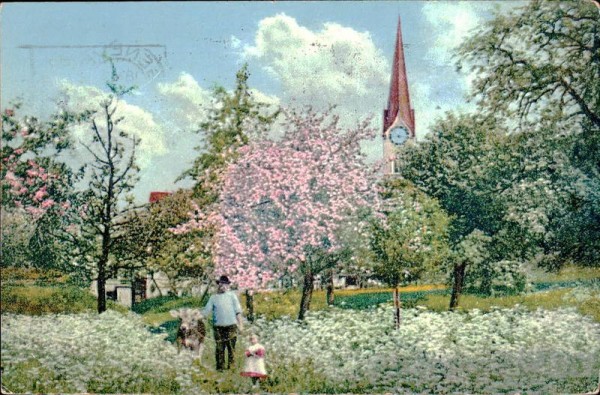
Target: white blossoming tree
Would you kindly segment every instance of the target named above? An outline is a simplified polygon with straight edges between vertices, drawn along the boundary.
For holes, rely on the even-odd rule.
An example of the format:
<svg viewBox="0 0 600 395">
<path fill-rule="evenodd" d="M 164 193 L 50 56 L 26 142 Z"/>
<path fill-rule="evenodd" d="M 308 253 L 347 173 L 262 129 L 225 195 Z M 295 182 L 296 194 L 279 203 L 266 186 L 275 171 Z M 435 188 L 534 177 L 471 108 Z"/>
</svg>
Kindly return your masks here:
<svg viewBox="0 0 600 395">
<path fill-rule="evenodd" d="M 515 147 L 510 153 L 513 164 L 510 168 L 522 169 L 524 176 L 515 178 L 511 200 L 510 221 L 533 224 L 531 236 L 544 251 L 543 264 L 556 269 L 569 260 L 582 265 L 597 265 L 600 260 L 600 161 L 600 29 L 598 25 L 599 12 L 597 1 L 559 2 L 536 0 L 508 13 L 497 14 L 495 18 L 482 25 L 461 46 L 457 55 L 457 66 L 474 74 L 471 96 L 478 104 L 480 114 L 506 124 L 510 129 Z"/>
</svg>

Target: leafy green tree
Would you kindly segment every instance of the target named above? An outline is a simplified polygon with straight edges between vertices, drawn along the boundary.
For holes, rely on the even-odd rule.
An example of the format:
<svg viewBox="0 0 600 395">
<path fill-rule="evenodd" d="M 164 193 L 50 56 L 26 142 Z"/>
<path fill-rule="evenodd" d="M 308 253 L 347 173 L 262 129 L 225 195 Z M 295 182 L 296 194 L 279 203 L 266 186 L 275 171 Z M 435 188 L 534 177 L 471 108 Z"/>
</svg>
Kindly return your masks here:
<svg viewBox="0 0 600 395">
<path fill-rule="evenodd" d="M 465 283 L 465 274 L 469 266 L 480 267 L 490 258 L 487 246 L 492 239 L 479 230 L 474 230 L 469 234 L 462 238 L 454 247 L 452 251 L 454 264 L 452 270 L 452 291 L 450 305 L 451 310 L 455 309 L 459 303 L 459 299 L 463 291 L 463 287 Z M 481 273 L 484 275 L 471 281 L 474 282 L 478 279 L 484 281 L 491 281 L 490 273 Z"/>
<path fill-rule="evenodd" d="M 257 137 L 265 134 L 276 120 L 279 114 L 279 109 L 273 110 L 270 106 L 255 99 L 248 84 L 249 75 L 247 63 L 236 74 L 236 86 L 233 92 L 228 92 L 224 87 L 218 86 L 213 89 L 213 104 L 208 110 L 207 119 L 199 125 L 197 132 L 203 135 L 202 144 L 194 148 L 200 153 L 191 167 L 181 175 L 179 179 L 192 178 L 196 182 L 194 188 L 194 197 L 201 207 L 214 203 L 219 198 L 216 186 L 220 181 L 221 173 L 227 164 L 235 155 L 236 149 L 248 143 L 251 136 L 247 135 L 250 131 Z"/>
<path fill-rule="evenodd" d="M 2 239 L 1 258 L 1 267 L 28 267 L 32 266 L 28 252 L 28 245 L 34 231 L 34 227 L 30 222 L 28 217 L 23 210 L 11 209 L 6 209 L 3 207 L 1 213 L 1 225 Z"/>
<path fill-rule="evenodd" d="M 166 275 L 169 282 L 170 292 L 177 293 L 184 290 L 181 284 L 181 278 L 196 280 L 185 283 L 185 288 L 195 285 L 205 284 L 212 269 L 209 250 L 211 240 L 207 238 L 205 233 L 198 231 L 180 234 L 173 231 L 176 226 L 189 219 L 189 213 L 195 211 L 196 207 L 191 197 L 192 192 L 188 190 L 179 190 L 174 193 L 131 213 L 126 222 L 122 236 L 118 240 L 115 246 L 115 252 L 120 262 L 119 267 L 133 273 L 138 272 L 147 273 L 153 276 L 157 271 Z"/>
<path fill-rule="evenodd" d="M 402 176 L 428 195 L 438 200 L 443 209 L 453 217 L 450 238 L 455 241 L 478 229 L 489 234 L 495 233 L 499 227 L 499 220 L 502 215 L 494 195 L 513 183 L 513 175 L 504 170 L 503 164 L 498 161 L 499 157 L 498 147 L 502 146 L 505 135 L 490 122 L 483 123 L 475 117 L 450 115 L 437 123 L 434 131 L 427 135 L 426 139 L 419 143 L 405 147 L 398 156 Z"/>
<path fill-rule="evenodd" d="M 365 223 L 370 224 L 369 218 L 372 214 L 372 208 L 359 210 L 355 215 L 347 220 L 344 227 L 338 228 L 337 237 L 343 246 L 341 254 L 337 254 L 338 260 L 333 266 L 325 270 L 322 280 L 326 290 L 326 300 L 328 305 L 333 305 L 335 300 L 334 289 L 334 277 L 335 273 L 344 273 L 350 276 L 355 276 L 358 282 L 358 286 L 363 287 L 367 280 L 374 276 L 372 253 L 370 247 L 370 235 L 368 226 L 364 226 Z"/>
<path fill-rule="evenodd" d="M 598 194 L 600 179 L 586 175 L 584 171 L 573 163 L 571 148 L 578 143 L 568 136 L 555 134 L 555 128 L 544 128 L 539 130 L 525 131 L 507 136 L 504 156 L 501 161 L 505 169 L 513 174 L 513 182 L 496 195 L 496 199 L 505 207 L 504 223 L 502 231 L 495 237 L 499 242 L 502 237 L 506 250 L 515 249 L 522 252 L 524 257 L 535 257 L 540 264 L 551 269 L 559 269 L 565 262 L 572 261 L 582 265 L 597 265 L 600 230 L 598 222 L 600 210 Z"/>
<path fill-rule="evenodd" d="M 439 121 L 434 132 L 430 133 L 424 141 L 412 146 L 407 146 L 399 155 L 402 176 L 414 183 L 416 187 L 437 200 L 441 206 L 452 218 L 449 230 L 450 242 L 454 251 L 452 272 L 453 290 L 450 308 L 454 309 L 464 287 L 467 265 L 475 261 L 459 256 L 464 250 L 460 245 L 466 239 L 477 235 L 493 238 L 484 245 L 488 249 L 486 258 L 496 263 L 507 259 L 520 261 L 531 257 L 536 251 L 531 245 L 535 243 L 535 239 L 520 236 L 533 228 L 532 222 L 516 221 L 510 215 L 521 208 L 518 196 L 522 191 L 519 186 L 523 186 L 522 163 L 516 159 L 506 133 L 492 120 L 482 120 L 476 117 L 450 115 Z M 522 212 L 526 218 L 528 213 L 524 208 Z"/>
<path fill-rule="evenodd" d="M 598 239 L 588 238 L 594 227 L 585 227 L 575 219 L 580 218 L 581 212 L 577 205 L 593 201 L 594 192 L 583 173 L 572 166 L 562 136 L 557 136 L 549 129 L 509 134 L 493 121 L 470 116 L 455 116 L 451 114 L 436 124 L 436 131 L 427 136 L 426 140 L 404 150 L 399 156 L 403 177 L 412 181 L 420 189 L 438 200 L 443 208 L 453 217 L 450 232 L 450 239 L 456 251 L 452 276 L 454 293 L 463 292 L 465 278 L 471 285 L 476 277 L 484 273 L 488 276 L 478 287 L 480 292 L 493 293 L 494 275 L 503 276 L 508 280 L 504 286 L 513 286 L 502 267 L 506 268 L 509 261 L 514 275 L 520 277 L 519 263 L 535 259 L 547 265 L 560 265 L 567 257 L 595 253 Z M 488 262 L 478 264 L 460 259 L 460 243 L 474 232 L 480 232 L 491 239 L 485 243 Z M 460 296 L 455 293 L 451 299 L 451 308 L 455 308 Z M 523 289 L 521 284 L 513 289 Z M 588 206 L 587 210 L 593 210 L 593 206 Z M 473 270 L 466 270 L 470 264 Z M 487 269 L 478 271 L 477 267 Z"/>
<path fill-rule="evenodd" d="M 449 218 L 436 200 L 430 198 L 402 179 L 387 180 L 385 187 L 384 198 L 386 212 L 385 219 L 373 219 L 370 243 L 375 263 L 374 272 L 383 281 L 394 289 L 394 299 L 396 307 L 396 329 L 400 324 L 400 302 L 398 286 L 419 280 L 424 273 L 439 270 L 445 263 L 449 254 L 448 233 Z"/>
</svg>

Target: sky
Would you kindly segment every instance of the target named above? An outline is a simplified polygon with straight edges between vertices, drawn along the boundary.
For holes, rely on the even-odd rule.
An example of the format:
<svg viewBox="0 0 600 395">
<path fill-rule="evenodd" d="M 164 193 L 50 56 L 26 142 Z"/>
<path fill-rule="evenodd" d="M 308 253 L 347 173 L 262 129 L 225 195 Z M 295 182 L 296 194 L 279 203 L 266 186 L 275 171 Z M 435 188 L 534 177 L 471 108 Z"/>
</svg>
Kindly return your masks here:
<svg viewBox="0 0 600 395">
<path fill-rule="evenodd" d="M 465 101 L 473 75 L 458 74 L 452 60 L 452 52 L 470 32 L 491 18 L 493 9 L 503 14 L 523 3 L 510 1 L 355 1 L 330 2 L 326 1 L 259 2 L 5 3 L 0 6 L 1 107 L 6 108 L 16 101 L 23 103 L 21 113 L 43 119 L 57 110 L 59 103 L 75 110 L 95 105 L 107 92 L 106 83 L 112 74 L 106 55 L 112 58 L 123 85 L 135 85 L 137 89 L 120 104 L 119 113 L 125 117 L 122 126 L 141 139 L 138 157 L 140 180 L 134 192 L 137 202 L 146 202 L 151 191 L 170 191 L 189 186 L 189 181 L 175 183 L 176 178 L 191 165 L 203 136 L 191 132 L 203 118 L 215 85 L 233 89 L 236 72 L 247 62 L 250 74 L 249 83 L 256 98 L 269 104 L 289 107 L 309 105 L 321 110 L 335 104 L 343 126 L 349 127 L 370 116 L 374 128 L 381 130 L 383 110 L 387 103 L 397 24 L 401 21 L 410 94 L 415 113 L 417 138 L 423 138 L 436 118 L 448 111 L 470 111 L 474 105 Z M 364 146 L 365 151 L 373 160 L 382 156 L 382 141 L 378 139 Z M 89 134 L 86 127 L 72 131 L 83 142 Z M 85 151 L 74 152 L 75 160 L 85 161 Z"/>
</svg>

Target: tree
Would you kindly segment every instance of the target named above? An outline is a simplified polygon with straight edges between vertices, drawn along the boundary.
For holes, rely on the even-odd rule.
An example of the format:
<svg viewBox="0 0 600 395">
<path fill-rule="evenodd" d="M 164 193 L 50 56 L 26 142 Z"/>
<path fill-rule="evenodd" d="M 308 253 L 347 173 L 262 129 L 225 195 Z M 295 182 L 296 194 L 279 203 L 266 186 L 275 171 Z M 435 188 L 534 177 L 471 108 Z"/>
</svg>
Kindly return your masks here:
<svg viewBox="0 0 600 395">
<path fill-rule="evenodd" d="M 22 210 L 12 209 L 8 210 L 3 207 L 1 213 L 2 234 L 1 239 L 2 243 L 0 267 L 28 267 L 32 266 L 28 246 L 34 231 L 34 226 L 30 223 L 28 215 Z"/>
<path fill-rule="evenodd" d="M 498 280 L 492 281 L 493 276 L 504 276 L 509 266 L 512 274 L 520 276 L 522 262 L 535 260 L 549 267 L 559 267 L 569 257 L 585 257 L 592 262 L 597 253 L 598 239 L 590 236 L 597 232 L 598 226 L 590 221 L 598 207 L 595 203 L 595 183 L 572 165 L 563 135 L 555 135 L 554 129 L 548 128 L 509 134 L 492 120 L 466 116 L 457 117 L 451 114 L 436 124 L 436 130 L 423 141 L 400 153 L 402 175 L 426 193 L 439 200 L 442 207 L 453 217 L 450 230 L 450 237 L 453 247 L 460 252 L 459 244 L 476 230 L 491 238 L 485 245 L 488 262 L 481 266 L 488 269 L 477 272 L 475 264 L 470 274 L 456 254 L 453 275 L 453 291 L 462 292 L 464 280 L 483 272 L 489 277 L 478 286 L 480 292 L 490 293 L 495 290 L 488 285 L 495 284 L 500 288 L 511 286 L 508 276 L 506 284 L 498 284 Z M 456 295 L 450 299 L 454 304 L 460 298 Z M 582 212 L 587 213 L 582 221 Z M 522 289 L 520 285 L 513 290 Z"/>
<path fill-rule="evenodd" d="M 218 85 L 213 92 L 213 104 L 208 109 L 207 119 L 200 124 L 197 133 L 202 133 L 204 137 L 201 144 L 195 148 L 200 154 L 195 160 L 191 168 L 184 172 L 178 179 L 192 178 L 195 182 L 193 189 L 193 196 L 199 209 L 208 217 L 219 199 L 223 173 L 227 165 L 234 160 L 237 154 L 237 149 L 247 144 L 251 138 L 262 138 L 279 116 L 279 109 L 274 109 L 270 106 L 255 99 L 248 84 L 249 75 L 248 64 L 244 65 L 236 74 L 236 85 L 234 91 L 230 93 L 224 88 Z M 204 240 L 211 238 L 210 232 L 215 228 L 211 225 L 201 227 Z M 246 299 L 248 310 L 253 312 L 253 297 L 251 292 L 246 292 Z M 253 318 L 251 313 L 248 318 Z"/>
<path fill-rule="evenodd" d="M 497 14 L 493 20 L 483 26 L 459 48 L 457 66 L 476 72 L 472 95 L 479 101 L 479 105 L 489 113 L 512 120 L 516 114 L 522 122 L 545 120 L 587 124 L 597 133 L 600 125 L 600 36 L 597 7 L 591 2 L 556 2 L 535 0 L 520 9 L 504 15 Z"/>
<path fill-rule="evenodd" d="M 133 198 L 126 194 L 131 191 L 136 181 L 135 149 L 140 142 L 117 127 L 123 118 L 116 116 L 119 99 L 134 89 L 123 87 L 117 84 L 118 77 L 113 64 L 111 81 L 107 83 L 111 93 L 101 101 L 99 111 L 88 110 L 78 115 L 63 109 L 48 122 L 42 123 L 33 118 L 24 119 L 23 124 L 14 119 L 15 109 L 7 109 L 3 115 L 3 137 L 8 143 L 2 147 L 3 175 L 7 182 L 3 184 L 3 203 L 12 200 L 17 207 L 23 207 L 36 224 L 36 231 L 31 240 L 42 259 L 60 259 L 65 268 L 84 277 L 95 276 L 98 284 L 98 313 L 106 310 L 105 282 L 110 270 L 114 265 L 114 244 L 123 226 L 122 221 Z M 90 123 L 90 142 L 79 141 L 92 159 L 75 173 L 64 157 L 58 155 L 64 150 L 75 146 L 71 139 L 71 127 L 79 123 Z"/>
<path fill-rule="evenodd" d="M 180 190 L 144 207 L 130 213 L 124 227 L 123 236 L 118 239 L 115 245 L 115 254 L 120 260 L 119 268 L 125 268 L 125 263 L 129 262 L 129 270 L 137 270 L 149 273 L 153 277 L 154 273 L 161 272 L 167 276 L 171 292 L 184 291 L 180 280 L 184 278 L 197 280 L 186 283 L 185 287 L 204 284 L 212 270 L 212 263 L 210 259 L 210 240 L 206 240 L 206 232 L 194 231 L 182 233 L 173 231 L 178 225 L 189 219 L 190 212 L 194 212 L 198 207 L 191 198 L 192 192 L 187 190 Z"/>
<path fill-rule="evenodd" d="M 452 289 L 450 305 L 450 310 L 454 310 L 458 306 L 460 297 L 463 291 L 463 287 L 465 283 L 465 277 L 467 269 L 469 265 L 477 266 L 489 259 L 488 243 L 490 242 L 491 238 L 478 229 L 465 236 L 457 243 L 452 252 L 454 263 L 452 270 Z M 485 280 L 490 280 L 489 276 Z"/>
<path fill-rule="evenodd" d="M 454 216 L 450 236 L 453 241 L 470 234 L 475 228 L 490 234 L 497 231 L 502 213 L 494 198 L 495 194 L 512 184 L 514 175 L 504 169 L 503 165 L 499 160 L 499 149 L 502 145 L 506 135 L 492 122 L 484 122 L 474 117 L 448 114 L 446 118 L 439 121 L 434 127 L 434 131 L 427 135 L 424 141 L 405 147 L 398 155 L 400 174 L 428 195 L 438 200 L 444 210 L 450 215 Z"/>
<path fill-rule="evenodd" d="M 507 234 L 507 220 L 513 208 L 506 203 L 513 201 L 505 195 L 520 192 L 515 186 L 522 177 L 519 160 L 512 161 L 513 155 L 505 132 L 492 121 L 468 116 L 457 116 L 449 114 L 435 125 L 436 131 L 429 134 L 424 141 L 408 147 L 399 153 L 399 161 L 402 176 L 428 195 L 438 200 L 440 205 L 452 218 L 449 230 L 449 239 L 453 249 L 458 252 L 463 250 L 459 245 L 470 235 L 480 235 L 488 237 Z M 486 243 L 489 258 L 495 263 L 505 259 L 527 259 L 531 249 L 514 247 L 523 247 L 522 241 L 527 239 L 516 237 L 527 230 L 523 227 L 514 226 L 509 236 L 501 239 L 504 243 Z M 453 293 L 450 308 L 454 309 L 464 286 L 465 273 L 467 261 L 454 254 L 453 273 Z M 520 224 L 531 225 L 524 222 Z"/>
<path fill-rule="evenodd" d="M 597 7 L 591 2 L 553 2 L 535 0 L 517 11 L 504 15 L 498 15 L 463 44 L 458 53 L 458 66 L 474 73 L 472 97 L 477 101 L 481 113 L 489 117 L 508 120 L 509 125 L 518 121 L 521 136 L 513 136 L 514 142 L 523 144 L 535 150 L 534 156 L 544 156 L 541 163 L 549 166 L 534 166 L 548 175 L 542 179 L 554 182 L 550 188 L 559 195 L 537 193 L 539 202 L 547 199 L 558 204 L 548 208 L 543 215 L 548 228 L 552 227 L 552 238 L 542 241 L 547 259 L 542 260 L 548 267 L 559 268 L 567 261 L 585 265 L 598 265 L 600 233 L 600 197 L 597 192 L 600 187 L 600 108 L 600 36 Z M 554 157 L 560 158 L 559 170 Z M 540 151 L 539 146 L 546 148 L 545 152 Z M 525 177 L 531 179 L 532 171 Z M 521 151 L 518 156 L 525 160 Z"/>
<path fill-rule="evenodd" d="M 138 167 L 135 162 L 136 148 L 141 141 L 134 136 L 130 136 L 125 130 L 119 128 L 119 124 L 124 118 L 116 116 L 120 98 L 132 90 L 115 84 L 118 78 L 113 64 L 112 82 L 107 83 L 111 93 L 100 103 L 100 111 L 88 114 L 87 121 L 90 125 L 91 143 L 80 142 L 90 155 L 91 159 L 86 169 L 86 179 L 88 186 L 82 193 L 83 204 L 80 208 L 80 213 L 77 232 L 71 233 L 72 241 L 80 247 L 81 264 L 92 268 L 97 282 L 98 302 L 98 313 L 106 311 L 106 301 L 105 286 L 111 267 L 115 265 L 114 258 L 115 239 L 123 235 L 124 219 L 132 207 L 133 198 L 129 195 L 137 180 Z"/>
<path fill-rule="evenodd" d="M 66 270 L 69 266 L 64 263 L 70 255 L 71 251 L 63 246 L 57 232 L 69 225 L 70 214 L 74 209 L 77 198 L 73 191 L 73 186 L 80 177 L 80 173 L 73 172 L 60 158 L 64 151 L 69 149 L 72 145 L 68 128 L 81 119 L 81 115 L 75 115 L 64 112 L 54 115 L 47 121 L 41 121 L 34 117 L 27 116 L 20 119 L 16 116 L 21 105 L 17 104 L 2 113 L 2 144 L 1 148 L 2 202 L 3 225 L 7 223 L 3 219 L 17 219 L 21 217 L 27 224 L 27 231 L 19 242 L 24 243 L 20 253 L 12 254 L 6 248 L 6 241 L 15 240 L 15 234 L 7 235 L 7 227 L 3 227 L 3 265 L 24 265 L 47 269 L 54 268 Z M 24 231 L 24 227 L 19 228 Z"/>
<path fill-rule="evenodd" d="M 335 300 L 334 291 L 334 276 L 336 272 L 342 272 L 350 276 L 355 276 L 360 287 L 363 287 L 369 277 L 373 276 L 373 267 L 372 256 L 369 245 L 369 233 L 364 231 L 363 223 L 368 223 L 374 214 L 372 207 L 367 207 L 359 210 L 351 217 L 346 221 L 345 225 L 337 230 L 336 235 L 341 245 L 341 253 L 333 258 L 339 258 L 334 266 L 325 272 L 324 280 L 326 291 L 326 301 L 329 306 L 333 305 Z"/>
<path fill-rule="evenodd" d="M 416 189 L 403 179 L 387 180 L 384 186 L 383 202 L 385 217 L 380 219 L 375 217 L 371 224 L 371 236 L 370 243 L 375 262 L 374 271 L 379 278 L 394 289 L 394 300 L 396 308 L 395 321 L 397 330 L 400 325 L 400 298 L 398 288 L 401 284 L 406 284 L 419 280 L 425 272 L 436 271 L 445 264 L 449 251 L 447 235 L 450 220 L 437 202 Z"/>
<path fill-rule="evenodd" d="M 378 204 L 375 189 L 376 172 L 368 167 L 360 150 L 359 141 L 373 137 L 374 133 L 365 121 L 354 130 L 344 131 L 337 126 L 338 119 L 327 114 L 320 115 L 308 109 L 304 114 L 288 113 L 284 126 L 284 135 L 280 141 L 266 140 L 254 141 L 238 149 L 238 158 L 227 167 L 220 192 L 219 210 L 209 222 L 217 223 L 215 266 L 217 274 L 227 273 L 243 288 L 249 289 L 262 287 L 286 273 L 301 272 L 304 280 L 299 319 L 303 319 L 310 305 L 315 275 L 330 267 L 341 247 L 335 232 L 360 208 Z"/>
<path fill-rule="evenodd" d="M 506 208 L 503 229 L 495 239 L 505 238 L 505 248 L 523 251 L 524 256 L 535 257 L 539 264 L 550 269 L 559 269 L 565 262 L 573 261 L 581 265 L 597 265 L 600 230 L 598 223 L 600 212 L 600 202 L 597 191 L 600 190 L 600 178 L 587 176 L 584 171 L 573 163 L 571 149 L 577 142 L 569 136 L 556 133 L 556 128 L 542 128 L 537 130 L 524 131 L 507 137 L 505 147 L 505 157 L 501 162 L 504 168 L 514 173 L 513 182 L 496 195 L 496 199 Z"/>
</svg>

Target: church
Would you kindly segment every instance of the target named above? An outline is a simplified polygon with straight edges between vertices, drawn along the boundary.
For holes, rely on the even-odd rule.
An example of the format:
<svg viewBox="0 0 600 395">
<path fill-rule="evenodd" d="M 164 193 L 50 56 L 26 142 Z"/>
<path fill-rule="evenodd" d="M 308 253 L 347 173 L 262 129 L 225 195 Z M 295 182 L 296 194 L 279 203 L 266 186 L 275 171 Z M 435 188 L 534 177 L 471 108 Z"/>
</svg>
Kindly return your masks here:
<svg viewBox="0 0 600 395">
<path fill-rule="evenodd" d="M 396 150 L 410 139 L 415 139 L 415 124 L 414 111 L 411 105 L 405 63 L 404 51 L 401 28 L 401 21 L 399 17 L 398 22 L 394 55 L 393 59 L 388 101 L 387 106 L 383 113 L 383 128 L 382 132 L 383 142 L 383 157 L 385 161 L 384 175 L 392 175 L 397 173 L 397 167 L 394 160 Z"/>
</svg>

